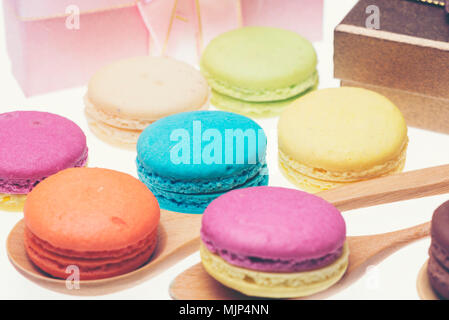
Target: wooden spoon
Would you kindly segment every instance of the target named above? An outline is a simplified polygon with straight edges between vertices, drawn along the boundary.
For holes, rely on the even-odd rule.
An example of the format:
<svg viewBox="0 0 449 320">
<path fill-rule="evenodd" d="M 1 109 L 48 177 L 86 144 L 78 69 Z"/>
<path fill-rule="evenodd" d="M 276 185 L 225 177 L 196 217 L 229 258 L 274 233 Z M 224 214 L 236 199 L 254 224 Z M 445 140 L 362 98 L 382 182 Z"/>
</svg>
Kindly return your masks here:
<svg viewBox="0 0 449 320">
<path fill-rule="evenodd" d="M 98 280 L 79 281 L 79 289 L 66 286 L 66 280 L 56 279 L 44 273 L 35 266 L 29 259 L 25 251 L 24 238 L 24 233 L 25 225 L 24 220 L 19 221 L 10 233 L 7 240 L 7 252 L 10 260 L 19 271 L 28 278 L 36 283 L 49 289 L 67 294 L 76 295 L 102 295 L 111 293 L 128 288 L 133 285 L 137 284 L 161 272 L 181 259 L 186 257 L 196 251 L 199 246 L 199 233 L 201 222 L 201 215 L 191 214 L 182 214 L 161 210 L 161 218 L 158 233 L 158 242 L 157 247 L 149 262 L 140 268 L 127 274 L 110 278 Z"/>
<path fill-rule="evenodd" d="M 347 237 L 350 252 L 348 269 L 342 281 L 361 266 L 380 253 L 389 249 L 397 248 L 415 240 L 428 236 L 430 232 L 430 222 L 407 229 L 383 234 L 365 236 Z M 170 294 L 174 299 L 185 300 L 224 300 L 249 299 L 251 298 L 224 286 L 207 274 L 200 262 L 181 274 L 173 281 L 170 287 Z"/>
<path fill-rule="evenodd" d="M 440 297 L 436 294 L 431 285 L 430 282 L 428 275 L 428 262 L 427 260 L 420 270 L 417 279 L 417 289 L 419 297 L 423 300 L 440 300 Z"/>
<path fill-rule="evenodd" d="M 195 215 L 175 213 L 162 210 L 159 234 L 159 242 L 156 252 L 148 263 L 140 269 L 125 275 L 102 280 L 80 281 L 80 290 L 70 290 L 66 289 L 65 281 L 52 278 L 38 270 L 29 260 L 24 249 L 23 238 L 24 223 L 20 221 L 11 232 L 7 242 L 7 251 L 10 259 L 15 266 L 29 278 L 46 287 L 66 293 L 80 295 L 92 295 L 105 294 L 126 288 L 135 283 L 140 282 L 159 272 L 195 251 L 199 248 L 199 232 L 201 225 L 201 215 Z M 322 192 L 317 195 L 332 203 L 342 211 L 422 197 L 441 194 L 449 192 L 449 165 L 442 166 L 412 171 L 347 185 L 333 190 Z"/>
<path fill-rule="evenodd" d="M 440 166 L 405 172 L 352 184 L 316 194 L 331 203 L 342 211 L 346 211 L 354 209 L 407 200 L 447 193 L 449 192 L 449 164 Z"/>
</svg>

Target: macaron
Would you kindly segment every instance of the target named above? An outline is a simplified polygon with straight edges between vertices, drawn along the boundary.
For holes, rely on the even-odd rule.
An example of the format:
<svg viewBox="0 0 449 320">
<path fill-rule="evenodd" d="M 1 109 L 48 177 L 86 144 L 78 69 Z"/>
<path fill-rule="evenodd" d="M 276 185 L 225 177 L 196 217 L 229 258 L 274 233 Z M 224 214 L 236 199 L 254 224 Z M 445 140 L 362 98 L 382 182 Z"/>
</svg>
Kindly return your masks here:
<svg viewBox="0 0 449 320">
<path fill-rule="evenodd" d="M 317 55 L 311 43 L 295 32 L 271 27 L 246 27 L 227 32 L 213 39 L 206 48 L 200 62 L 201 70 L 212 89 L 211 103 L 218 108 L 255 117 L 272 117 L 280 114 L 283 109 L 305 93 L 315 89 L 318 83 L 317 62 Z"/>
<path fill-rule="evenodd" d="M 256 122 L 244 116 L 222 111 L 195 111 L 173 115 L 157 121 L 149 126 L 140 136 L 137 145 L 137 169 L 140 180 L 144 182 L 157 198 L 161 208 L 175 212 L 188 213 L 202 213 L 209 203 L 220 195 L 233 189 L 268 185 L 268 173 L 266 161 L 266 149 L 267 139 L 263 130 Z"/>
<path fill-rule="evenodd" d="M 436 293 L 443 299 L 449 299 L 449 201 L 443 204 L 434 212 L 431 224 L 431 245 L 429 252 L 428 274 L 430 283 Z"/>
<path fill-rule="evenodd" d="M 41 183 L 30 193 L 24 209 L 24 217 L 26 226 L 25 235 L 25 247 L 29 258 L 40 270 L 56 278 L 67 278 L 71 273 L 72 267 L 68 272 L 66 267 L 73 266 L 78 267 L 80 280 L 90 280 L 107 278 L 124 274 L 137 269 L 148 261 L 156 246 L 157 234 L 160 212 L 157 200 L 144 184 L 130 175 L 112 170 L 96 168 L 76 168 L 62 171 L 50 177 Z"/>
<path fill-rule="evenodd" d="M 74 122 L 55 114 L 33 111 L 15 111 L 0 114 L 0 171 L 0 209 L 5 210 L 18 211 L 22 210 L 26 195 L 40 182 L 47 177 L 61 170 L 73 167 L 81 167 L 86 165 L 88 154 L 88 150 L 84 133 Z"/>
<path fill-rule="evenodd" d="M 105 66 L 93 75 L 88 84 L 88 90 L 85 96 L 85 114 L 91 131 L 104 141 L 117 146 L 134 149 L 139 135 L 151 123 L 161 118 L 177 113 L 208 108 L 209 89 L 206 81 L 199 71 L 187 64 L 167 57 L 156 57 L 146 56 L 124 59 Z"/>
<path fill-rule="evenodd" d="M 304 190 L 312 193 L 330 189 L 350 183 L 396 173 L 403 170 L 405 164 L 408 141 L 406 121 L 397 107 L 385 97 L 375 92 L 359 88 L 347 87 L 340 87 L 315 91 L 296 101 L 283 112 L 278 123 L 278 135 L 279 163 L 281 171 L 292 183 Z"/>
<path fill-rule="evenodd" d="M 307 296 L 324 290 L 337 283 L 347 270 L 349 251 L 346 242 L 346 227 L 342 215 L 335 207 L 318 197 L 301 191 L 276 187 L 253 187 L 229 192 L 213 201 L 206 209 L 202 218 L 201 237 L 201 257 L 204 268 L 211 276 L 224 285 L 249 296 L 272 298 L 289 298 Z"/>
</svg>

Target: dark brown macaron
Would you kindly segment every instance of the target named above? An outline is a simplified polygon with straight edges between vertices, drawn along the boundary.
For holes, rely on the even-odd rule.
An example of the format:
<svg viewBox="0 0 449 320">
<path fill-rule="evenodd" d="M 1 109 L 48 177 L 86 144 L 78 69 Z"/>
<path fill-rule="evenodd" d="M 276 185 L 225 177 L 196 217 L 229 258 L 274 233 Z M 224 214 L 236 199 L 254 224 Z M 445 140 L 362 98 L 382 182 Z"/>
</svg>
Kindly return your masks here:
<svg viewBox="0 0 449 320">
<path fill-rule="evenodd" d="M 430 282 L 433 288 L 442 298 L 449 299 L 449 200 L 435 210 L 432 220 L 431 233 L 432 243 L 429 252 L 430 257 L 429 261 L 428 272 Z"/>
</svg>

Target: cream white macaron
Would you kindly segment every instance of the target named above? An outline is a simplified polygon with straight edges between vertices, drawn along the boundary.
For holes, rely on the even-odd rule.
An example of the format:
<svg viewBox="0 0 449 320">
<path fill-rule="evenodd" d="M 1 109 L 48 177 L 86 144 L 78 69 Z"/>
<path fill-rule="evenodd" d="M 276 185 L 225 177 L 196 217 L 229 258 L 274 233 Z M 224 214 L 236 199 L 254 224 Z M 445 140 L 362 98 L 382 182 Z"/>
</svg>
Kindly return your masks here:
<svg viewBox="0 0 449 320">
<path fill-rule="evenodd" d="M 106 66 L 96 72 L 89 82 L 87 94 L 85 96 L 85 112 L 89 126 L 94 134 L 104 141 L 121 147 L 134 148 L 140 133 L 151 123 L 161 118 L 177 113 L 204 109 L 208 108 L 209 89 L 206 81 L 198 70 L 188 64 L 166 57 L 155 57 L 145 56 L 120 60 Z"/>
</svg>

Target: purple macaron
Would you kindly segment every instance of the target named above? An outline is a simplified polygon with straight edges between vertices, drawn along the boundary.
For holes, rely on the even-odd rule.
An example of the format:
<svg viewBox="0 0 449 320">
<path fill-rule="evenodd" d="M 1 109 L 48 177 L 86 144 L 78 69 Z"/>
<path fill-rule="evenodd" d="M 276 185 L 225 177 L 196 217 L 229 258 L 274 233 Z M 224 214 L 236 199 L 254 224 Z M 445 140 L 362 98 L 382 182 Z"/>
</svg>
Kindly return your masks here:
<svg viewBox="0 0 449 320">
<path fill-rule="evenodd" d="M 214 200 L 208 207 L 204 213 L 202 221 L 201 238 L 207 249 L 211 252 L 219 256 L 232 265 L 255 271 L 292 273 L 320 269 L 333 263 L 341 256 L 346 238 L 346 228 L 344 220 L 339 210 L 321 198 L 301 191 L 274 187 L 256 187 L 232 191 Z"/>
<path fill-rule="evenodd" d="M 0 114 L 0 193 L 14 195 L 21 195 L 29 193 L 35 185 L 47 177 L 66 168 L 86 166 L 88 151 L 85 134 L 75 123 L 63 117 L 51 113 L 31 111 L 16 111 Z"/>
<path fill-rule="evenodd" d="M 431 246 L 429 250 L 429 255 L 428 274 L 430 283 L 432 287 L 441 298 L 449 299 L 449 200 L 436 209 L 433 215 L 431 225 Z"/>
</svg>

